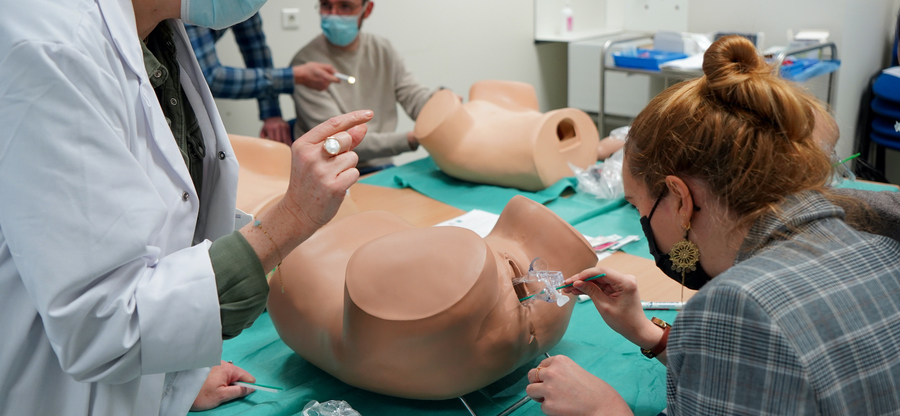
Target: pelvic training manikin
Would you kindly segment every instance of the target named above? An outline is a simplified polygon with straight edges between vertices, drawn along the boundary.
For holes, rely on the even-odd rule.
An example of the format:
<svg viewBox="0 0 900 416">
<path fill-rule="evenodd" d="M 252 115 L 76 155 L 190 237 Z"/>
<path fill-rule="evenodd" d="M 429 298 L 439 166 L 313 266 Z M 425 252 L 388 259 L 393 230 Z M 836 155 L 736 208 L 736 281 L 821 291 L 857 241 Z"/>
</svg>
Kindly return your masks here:
<svg viewBox="0 0 900 416">
<path fill-rule="evenodd" d="M 534 88 L 526 83 L 488 80 L 475 83 L 470 89 L 469 102 L 463 104 L 453 92 L 446 90 L 437 91 L 423 108 L 417 118 L 414 133 L 442 171 L 448 175 L 462 180 L 534 191 L 546 188 L 564 177 L 573 176 L 569 162 L 584 170 L 596 162 L 599 135 L 596 126 L 587 114 L 580 110 L 569 108 L 540 113 Z"/>
<path fill-rule="evenodd" d="M 282 263 L 284 293 L 278 278 L 270 279 L 269 313 L 277 331 L 287 345 L 311 363 L 350 385 L 387 395 L 432 400 L 452 398 L 477 390 L 499 379 L 556 345 L 566 330 L 574 301 L 558 307 L 558 303 L 518 301 L 541 290 L 531 283 L 513 283 L 514 279 L 527 274 L 531 261 L 538 257 L 567 277 L 596 264 L 596 255 L 583 236 L 544 206 L 519 195 L 510 200 L 491 233 L 483 239 L 472 231 L 456 227 L 416 228 L 393 214 L 380 211 L 362 212 L 328 224 L 287 256 Z"/>
<path fill-rule="evenodd" d="M 234 152 L 240 164 L 236 206 L 241 211 L 257 216 L 280 201 L 288 189 L 291 165 L 291 148 L 282 143 L 267 139 L 229 134 L 229 138 Z M 351 197 L 348 193 L 334 218 L 335 220 L 360 211 Z"/>
</svg>

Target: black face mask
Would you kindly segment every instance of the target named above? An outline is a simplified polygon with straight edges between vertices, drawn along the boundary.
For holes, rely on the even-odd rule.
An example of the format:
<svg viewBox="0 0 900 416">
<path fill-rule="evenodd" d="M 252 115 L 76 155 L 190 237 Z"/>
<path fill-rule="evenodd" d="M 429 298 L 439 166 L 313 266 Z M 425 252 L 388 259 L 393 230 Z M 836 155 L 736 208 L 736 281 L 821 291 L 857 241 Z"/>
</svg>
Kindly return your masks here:
<svg viewBox="0 0 900 416">
<path fill-rule="evenodd" d="M 665 273 L 670 278 L 682 284 L 689 289 L 698 290 L 712 278 L 704 272 L 699 262 L 693 271 L 687 270 L 683 273 L 677 271 L 673 269 L 673 264 L 668 254 L 662 254 L 656 243 L 650 222 L 650 219 L 655 211 L 665 193 L 665 190 L 657 200 L 648 216 L 639 218 L 641 225 L 648 242 L 649 251 L 654 258 L 657 267 Z"/>
</svg>

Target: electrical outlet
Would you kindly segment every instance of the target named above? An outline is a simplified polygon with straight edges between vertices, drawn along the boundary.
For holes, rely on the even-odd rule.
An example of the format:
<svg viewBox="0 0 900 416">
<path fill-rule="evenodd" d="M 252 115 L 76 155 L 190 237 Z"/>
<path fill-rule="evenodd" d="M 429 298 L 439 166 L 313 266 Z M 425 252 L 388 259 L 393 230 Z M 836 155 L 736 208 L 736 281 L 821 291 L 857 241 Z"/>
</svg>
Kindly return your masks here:
<svg viewBox="0 0 900 416">
<path fill-rule="evenodd" d="M 283 8 L 282 11 L 282 28 L 286 30 L 295 30 L 299 29 L 300 9 L 298 8 Z"/>
</svg>

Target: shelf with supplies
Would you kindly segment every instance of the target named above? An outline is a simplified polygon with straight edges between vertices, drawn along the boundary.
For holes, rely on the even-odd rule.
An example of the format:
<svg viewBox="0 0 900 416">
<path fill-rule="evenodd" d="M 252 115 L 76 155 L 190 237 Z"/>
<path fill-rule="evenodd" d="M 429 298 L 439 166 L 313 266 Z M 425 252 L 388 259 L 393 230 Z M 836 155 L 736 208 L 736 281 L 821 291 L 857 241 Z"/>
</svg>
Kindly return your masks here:
<svg viewBox="0 0 900 416">
<path fill-rule="evenodd" d="M 702 59 L 697 61 L 695 67 L 669 65 L 677 61 L 658 62 L 653 60 L 660 58 L 645 51 L 642 55 L 634 53 L 623 55 L 621 51 L 630 51 L 629 46 L 652 44 L 654 33 L 646 32 L 624 32 L 611 37 L 603 43 L 600 49 L 598 128 L 602 135 L 607 134 L 607 117 L 616 117 L 608 113 L 606 103 L 607 85 L 606 78 L 608 72 L 645 75 L 663 81 L 662 88 L 666 88 L 678 82 L 702 76 Z M 809 69 L 815 73 L 808 78 L 815 78 L 828 75 L 824 100 L 828 105 L 832 105 L 834 93 L 835 77 L 839 63 L 837 46 L 832 42 L 785 50 L 771 57 L 770 61 L 778 72 L 790 79 Z M 624 56 L 630 59 L 632 56 L 643 57 L 648 61 L 632 60 L 624 66 L 616 64 L 615 58 Z M 819 52 L 817 59 L 799 59 L 790 62 L 790 57 Z M 815 65 L 819 63 L 830 64 L 820 68 Z M 688 57 L 683 60 L 688 62 L 693 57 Z M 620 64 L 624 61 L 620 59 Z"/>
</svg>

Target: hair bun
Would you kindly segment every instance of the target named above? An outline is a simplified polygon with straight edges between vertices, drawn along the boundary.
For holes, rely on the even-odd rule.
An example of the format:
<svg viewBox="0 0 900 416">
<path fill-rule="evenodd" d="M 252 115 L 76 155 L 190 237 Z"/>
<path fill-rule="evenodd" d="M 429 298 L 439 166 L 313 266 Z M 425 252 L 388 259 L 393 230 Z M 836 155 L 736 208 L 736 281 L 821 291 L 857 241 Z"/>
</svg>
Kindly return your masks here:
<svg viewBox="0 0 900 416">
<path fill-rule="evenodd" d="M 744 37 L 732 35 L 721 38 L 712 44 L 704 55 L 703 66 L 703 71 L 707 78 L 709 87 L 713 89 L 727 88 L 736 84 L 746 81 L 755 74 L 770 73 L 769 67 L 758 54 L 754 45 Z"/>
<path fill-rule="evenodd" d="M 810 134 L 813 123 L 811 110 L 803 95 L 787 81 L 775 74 L 773 68 L 758 53 L 753 43 L 741 36 L 732 35 L 721 38 L 712 44 L 704 55 L 703 69 L 705 76 L 705 87 L 709 97 L 730 111 L 754 114 L 760 126 L 767 124 L 793 141 Z"/>
</svg>

